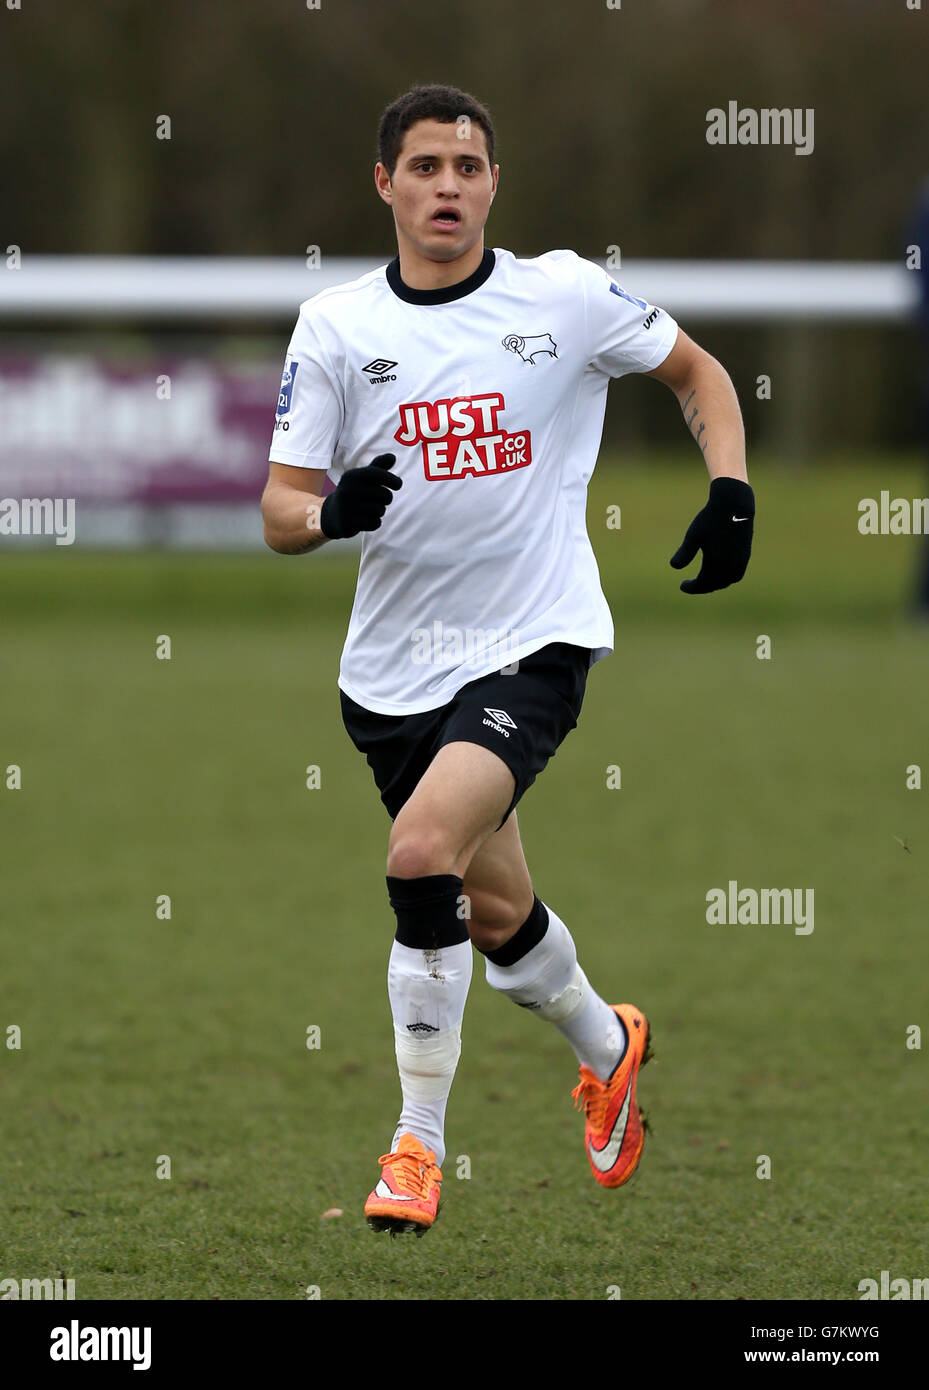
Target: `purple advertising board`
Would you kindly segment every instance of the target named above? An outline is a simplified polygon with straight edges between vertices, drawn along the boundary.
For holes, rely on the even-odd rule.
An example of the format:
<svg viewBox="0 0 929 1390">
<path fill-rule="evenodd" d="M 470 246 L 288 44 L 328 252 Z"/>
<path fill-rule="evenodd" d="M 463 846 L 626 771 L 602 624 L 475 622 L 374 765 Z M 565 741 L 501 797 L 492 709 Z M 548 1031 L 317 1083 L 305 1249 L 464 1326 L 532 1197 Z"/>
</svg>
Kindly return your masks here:
<svg viewBox="0 0 929 1390">
<path fill-rule="evenodd" d="M 131 502 L 151 504 L 257 502 L 267 478 L 269 453 L 281 373 L 281 362 L 264 359 L 230 362 L 187 356 L 134 358 L 126 364 L 96 355 L 43 352 L 32 355 L 7 353 L 0 358 L 0 496 L 68 496 L 87 503 Z"/>
</svg>

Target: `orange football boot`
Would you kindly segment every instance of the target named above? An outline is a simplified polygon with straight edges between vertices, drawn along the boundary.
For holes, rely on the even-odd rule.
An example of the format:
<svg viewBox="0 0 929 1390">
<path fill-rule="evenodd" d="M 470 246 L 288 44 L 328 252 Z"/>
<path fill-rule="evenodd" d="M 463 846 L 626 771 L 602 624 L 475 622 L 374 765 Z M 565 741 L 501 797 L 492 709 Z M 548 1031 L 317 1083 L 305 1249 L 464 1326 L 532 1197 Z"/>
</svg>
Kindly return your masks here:
<svg viewBox="0 0 929 1390">
<path fill-rule="evenodd" d="M 610 1079 L 604 1083 L 584 1064 L 579 1067 L 580 1083 L 572 1093 L 577 1108 L 584 1107 L 586 1119 L 585 1130 L 585 1145 L 594 1179 L 605 1188 L 616 1188 L 626 1183 L 636 1169 L 644 1145 L 646 1124 L 637 1104 L 635 1092 L 638 1070 L 653 1056 L 650 1044 L 650 1027 L 645 1015 L 633 1005 L 626 1003 L 612 1006 L 624 1025 L 628 1040 L 626 1050 Z"/>
<path fill-rule="evenodd" d="M 399 1137 L 396 1151 L 380 1156 L 378 1160 L 382 1167 L 381 1177 L 366 1201 L 364 1210 L 369 1225 L 376 1231 L 390 1231 L 392 1235 L 412 1232 L 421 1237 L 431 1227 L 437 1215 L 442 1177 L 434 1151 L 425 1149 L 424 1144 L 409 1132 Z"/>
</svg>

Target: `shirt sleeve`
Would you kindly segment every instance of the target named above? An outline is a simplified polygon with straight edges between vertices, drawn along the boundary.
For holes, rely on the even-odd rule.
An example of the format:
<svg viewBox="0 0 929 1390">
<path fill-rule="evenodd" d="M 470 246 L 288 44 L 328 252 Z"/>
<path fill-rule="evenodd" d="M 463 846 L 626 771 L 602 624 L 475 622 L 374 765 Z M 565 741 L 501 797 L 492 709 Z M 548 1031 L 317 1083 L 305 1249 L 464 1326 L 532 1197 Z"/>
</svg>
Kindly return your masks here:
<svg viewBox="0 0 929 1390">
<path fill-rule="evenodd" d="M 588 364 L 610 377 L 618 377 L 628 373 L 649 371 L 660 365 L 674 346 L 678 333 L 678 324 L 666 311 L 631 293 L 616 283 L 607 272 L 593 262 L 580 258 L 586 313 Z"/>
<path fill-rule="evenodd" d="M 303 307 L 286 353 L 275 417 L 275 426 L 268 460 L 293 466 L 328 470 L 339 441 L 344 419 L 344 401 L 341 386 L 330 359 L 313 327 L 311 316 Z"/>
</svg>

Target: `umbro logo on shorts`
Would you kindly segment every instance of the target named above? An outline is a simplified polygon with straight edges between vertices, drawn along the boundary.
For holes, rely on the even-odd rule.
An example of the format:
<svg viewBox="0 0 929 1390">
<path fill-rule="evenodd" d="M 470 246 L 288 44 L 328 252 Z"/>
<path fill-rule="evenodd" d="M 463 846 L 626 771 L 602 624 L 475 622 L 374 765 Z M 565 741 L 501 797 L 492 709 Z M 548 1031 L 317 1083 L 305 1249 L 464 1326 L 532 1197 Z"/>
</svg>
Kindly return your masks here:
<svg viewBox="0 0 929 1390">
<path fill-rule="evenodd" d="M 509 735 L 504 725 L 514 729 L 518 727 L 505 710 L 485 707 L 485 713 L 491 717 L 482 721 L 483 724 L 494 728 L 508 739 Z"/>
</svg>

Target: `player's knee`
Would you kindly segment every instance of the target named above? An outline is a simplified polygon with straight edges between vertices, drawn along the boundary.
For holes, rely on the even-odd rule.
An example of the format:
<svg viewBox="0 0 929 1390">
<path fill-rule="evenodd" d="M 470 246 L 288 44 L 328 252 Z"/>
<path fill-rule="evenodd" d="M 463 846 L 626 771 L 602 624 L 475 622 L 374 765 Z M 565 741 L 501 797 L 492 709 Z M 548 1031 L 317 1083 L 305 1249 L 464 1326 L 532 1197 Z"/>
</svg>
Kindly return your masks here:
<svg viewBox="0 0 929 1390">
<path fill-rule="evenodd" d="M 387 859 L 387 874 L 402 878 L 415 878 L 428 875 L 456 873 L 457 856 L 447 837 L 438 827 L 426 827 L 397 830 L 396 826 L 389 840 Z"/>
<path fill-rule="evenodd" d="M 481 952 L 497 950 L 513 937 L 525 920 L 529 909 L 523 904 L 514 903 L 500 896 L 484 893 L 479 894 L 471 893 L 469 897 L 470 914 L 467 920 L 468 931 L 473 945 Z"/>
<path fill-rule="evenodd" d="M 518 927 L 512 926 L 501 926 L 497 924 L 489 924 L 479 921 L 469 920 L 467 924 L 471 940 L 476 949 L 482 952 L 497 950 L 513 936 Z"/>
</svg>

